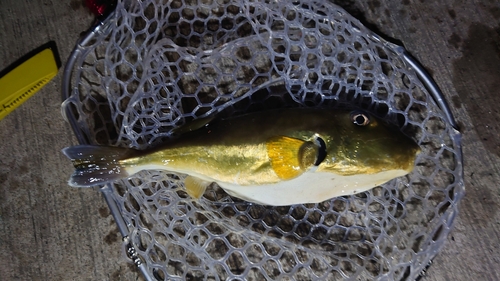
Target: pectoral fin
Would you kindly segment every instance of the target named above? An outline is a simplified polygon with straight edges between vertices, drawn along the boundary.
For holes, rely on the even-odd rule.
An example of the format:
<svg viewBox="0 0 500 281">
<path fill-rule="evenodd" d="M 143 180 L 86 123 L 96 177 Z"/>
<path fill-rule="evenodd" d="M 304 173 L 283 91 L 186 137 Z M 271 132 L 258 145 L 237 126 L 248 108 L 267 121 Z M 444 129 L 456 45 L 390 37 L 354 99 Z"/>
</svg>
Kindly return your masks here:
<svg viewBox="0 0 500 281">
<path fill-rule="evenodd" d="M 200 179 L 193 176 L 187 176 L 184 182 L 186 190 L 186 191 L 192 198 L 199 199 L 204 193 L 206 189 L 211 183 L 212 182 L 205 181 Z"/>
<path fill-rule="evenodd" d="M 269 139 L 266 144 L 268 155 L 270 159 L 271 165 L 278 177 L 284 180 L 288 180 L 297 177 L 315 163 L 318 153 L 318 146 L 312 142 L 284 136 L 277 136 Z"/>
</svg>

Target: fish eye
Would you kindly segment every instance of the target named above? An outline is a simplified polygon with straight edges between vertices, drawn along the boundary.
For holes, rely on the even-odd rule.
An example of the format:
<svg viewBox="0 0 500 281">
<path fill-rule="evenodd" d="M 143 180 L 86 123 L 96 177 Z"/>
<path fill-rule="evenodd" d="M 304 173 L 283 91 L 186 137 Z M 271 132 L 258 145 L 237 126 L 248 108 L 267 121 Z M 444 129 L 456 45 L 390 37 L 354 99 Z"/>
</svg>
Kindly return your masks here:
<svg viewBox="0 0 500 281">
<path fill-rule="evenodd" d="M 353 123 L 359 126 L 365 126 L 369 124 L 370 123 L 370 119 L 368 115 L 361 112 L 356 111 L 351 113 L 351 119 Z"/>
</svg>

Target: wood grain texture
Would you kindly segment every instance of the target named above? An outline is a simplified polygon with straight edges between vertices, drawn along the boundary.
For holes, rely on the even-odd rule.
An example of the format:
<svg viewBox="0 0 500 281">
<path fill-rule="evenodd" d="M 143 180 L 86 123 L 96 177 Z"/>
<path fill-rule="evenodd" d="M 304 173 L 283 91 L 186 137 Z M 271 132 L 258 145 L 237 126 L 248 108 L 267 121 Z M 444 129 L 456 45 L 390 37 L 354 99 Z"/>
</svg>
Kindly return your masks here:
<svg viewBox="0 0 500 281">
<path fill-rule="evenodd" d="M 380 34 L 400 41 L 427 68 L 443 91 L 463 134 L 464 169 L 467 194 L 461 203 L 454 230 L 423 280 L 500 280 L 500 212 L 500 141 L 498 120 L 500 120 L 500 2 L 493 0 L 393 0 L 343 1 L 334 1 Z M 62 68 L 58 76 L 33 97 L 0 122 L 0 228 L 0 275 L 2 280 L 142 280 L 135 268 L 122 258 L 120 238 L 113 220 L 101 195 L 94 189 L 75 189 L 67 186 L 66 181 L 72 169 L 60 151 L 63 147 L 76 143 L 71 131 L 60 115 Z M 0 70 L 34 48 L 50 40 L 56 41 L 64 65 L 80 33 L 89 27 L 93 18 L 85 8 L 82 0 L 62 1 L 47 0 L 29 1 L 3 0 L 0 7 Z"/>
</svg>

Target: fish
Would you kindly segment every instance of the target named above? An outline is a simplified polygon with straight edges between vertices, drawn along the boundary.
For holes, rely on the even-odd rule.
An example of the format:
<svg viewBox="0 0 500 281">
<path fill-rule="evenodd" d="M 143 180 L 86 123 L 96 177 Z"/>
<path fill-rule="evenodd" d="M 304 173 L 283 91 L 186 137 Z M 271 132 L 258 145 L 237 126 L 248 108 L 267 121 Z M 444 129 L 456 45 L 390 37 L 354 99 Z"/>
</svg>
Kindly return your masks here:
<svg viewBox="0 0 500 281">
<path fill-rule="evenodd" d="M 71 187 L 88 187 L 101 185 L 132 176 L 141 170 L 160 170 L 187 175 L 184 181 L 186 192 L 193 198 L 200 198 L 210 184 L 216 183 L 230 195 L 249 202 L 265 205 L 278 206 L 322 202 L 331 198 L 363 192 L 411 172 L 420 149 L 417 143 L 387 123 L 362 110 L 342 110 L 303 108 L 288 108 L 251 113 L 220 120 L 211 117 L 199 119 L 179 128 L 180 136 L 157 147 L 144 150 L 107 146 L 79 145 L 65 148 L 62 152 L 72 161 L 75 171 L 68 182 Z"/>
</svg>

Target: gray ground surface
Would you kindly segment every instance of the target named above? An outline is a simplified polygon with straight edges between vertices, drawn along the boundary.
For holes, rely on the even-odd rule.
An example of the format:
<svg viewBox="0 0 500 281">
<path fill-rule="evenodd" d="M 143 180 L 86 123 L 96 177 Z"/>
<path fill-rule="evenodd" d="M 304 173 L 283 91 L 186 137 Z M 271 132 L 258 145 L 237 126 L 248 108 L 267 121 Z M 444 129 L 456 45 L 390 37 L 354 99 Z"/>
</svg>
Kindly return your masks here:
<svg viewBox="0 0 500 281">
<path fill-rule="evenodd" d="M 466 197 L 462 201 L 455 228 L 423 280 L 500 280 L 500 256 L 499 251 L 500 215 L 498 211 L 500 204 L 500 140 L 499 136 L 500 102 L 500 2 L 493 0 L 460 0 L 431 1 L 427 0 L 347 1 L 336 0 L 338 3 L 377 32 L 398 40 L 427 68 L 443 91 L 460 126 L 464 145 Z M 33 97 L 0 122 L 0 249 L 0 275 L 2 280 L 129 280 L 142 279 L 133 266 L 122 258 L 120 237 L 102 196 L 94 189 L 75 189 L 67 186 L 66 181 L 72 169 L 60 151 L 63 147 L 76 143 L 68 124 L 64 122 L 60 113 L 62 68 L 57 77 Z M 88 28 L 93 18 L 80 0 L 64 1 L 43 0 L 33 1 L 2 0 L 0 7 L 0 70 L 29 51 L 50 40 L 56 41 L 64 64 L 80 33 Z"/>
</svg>

